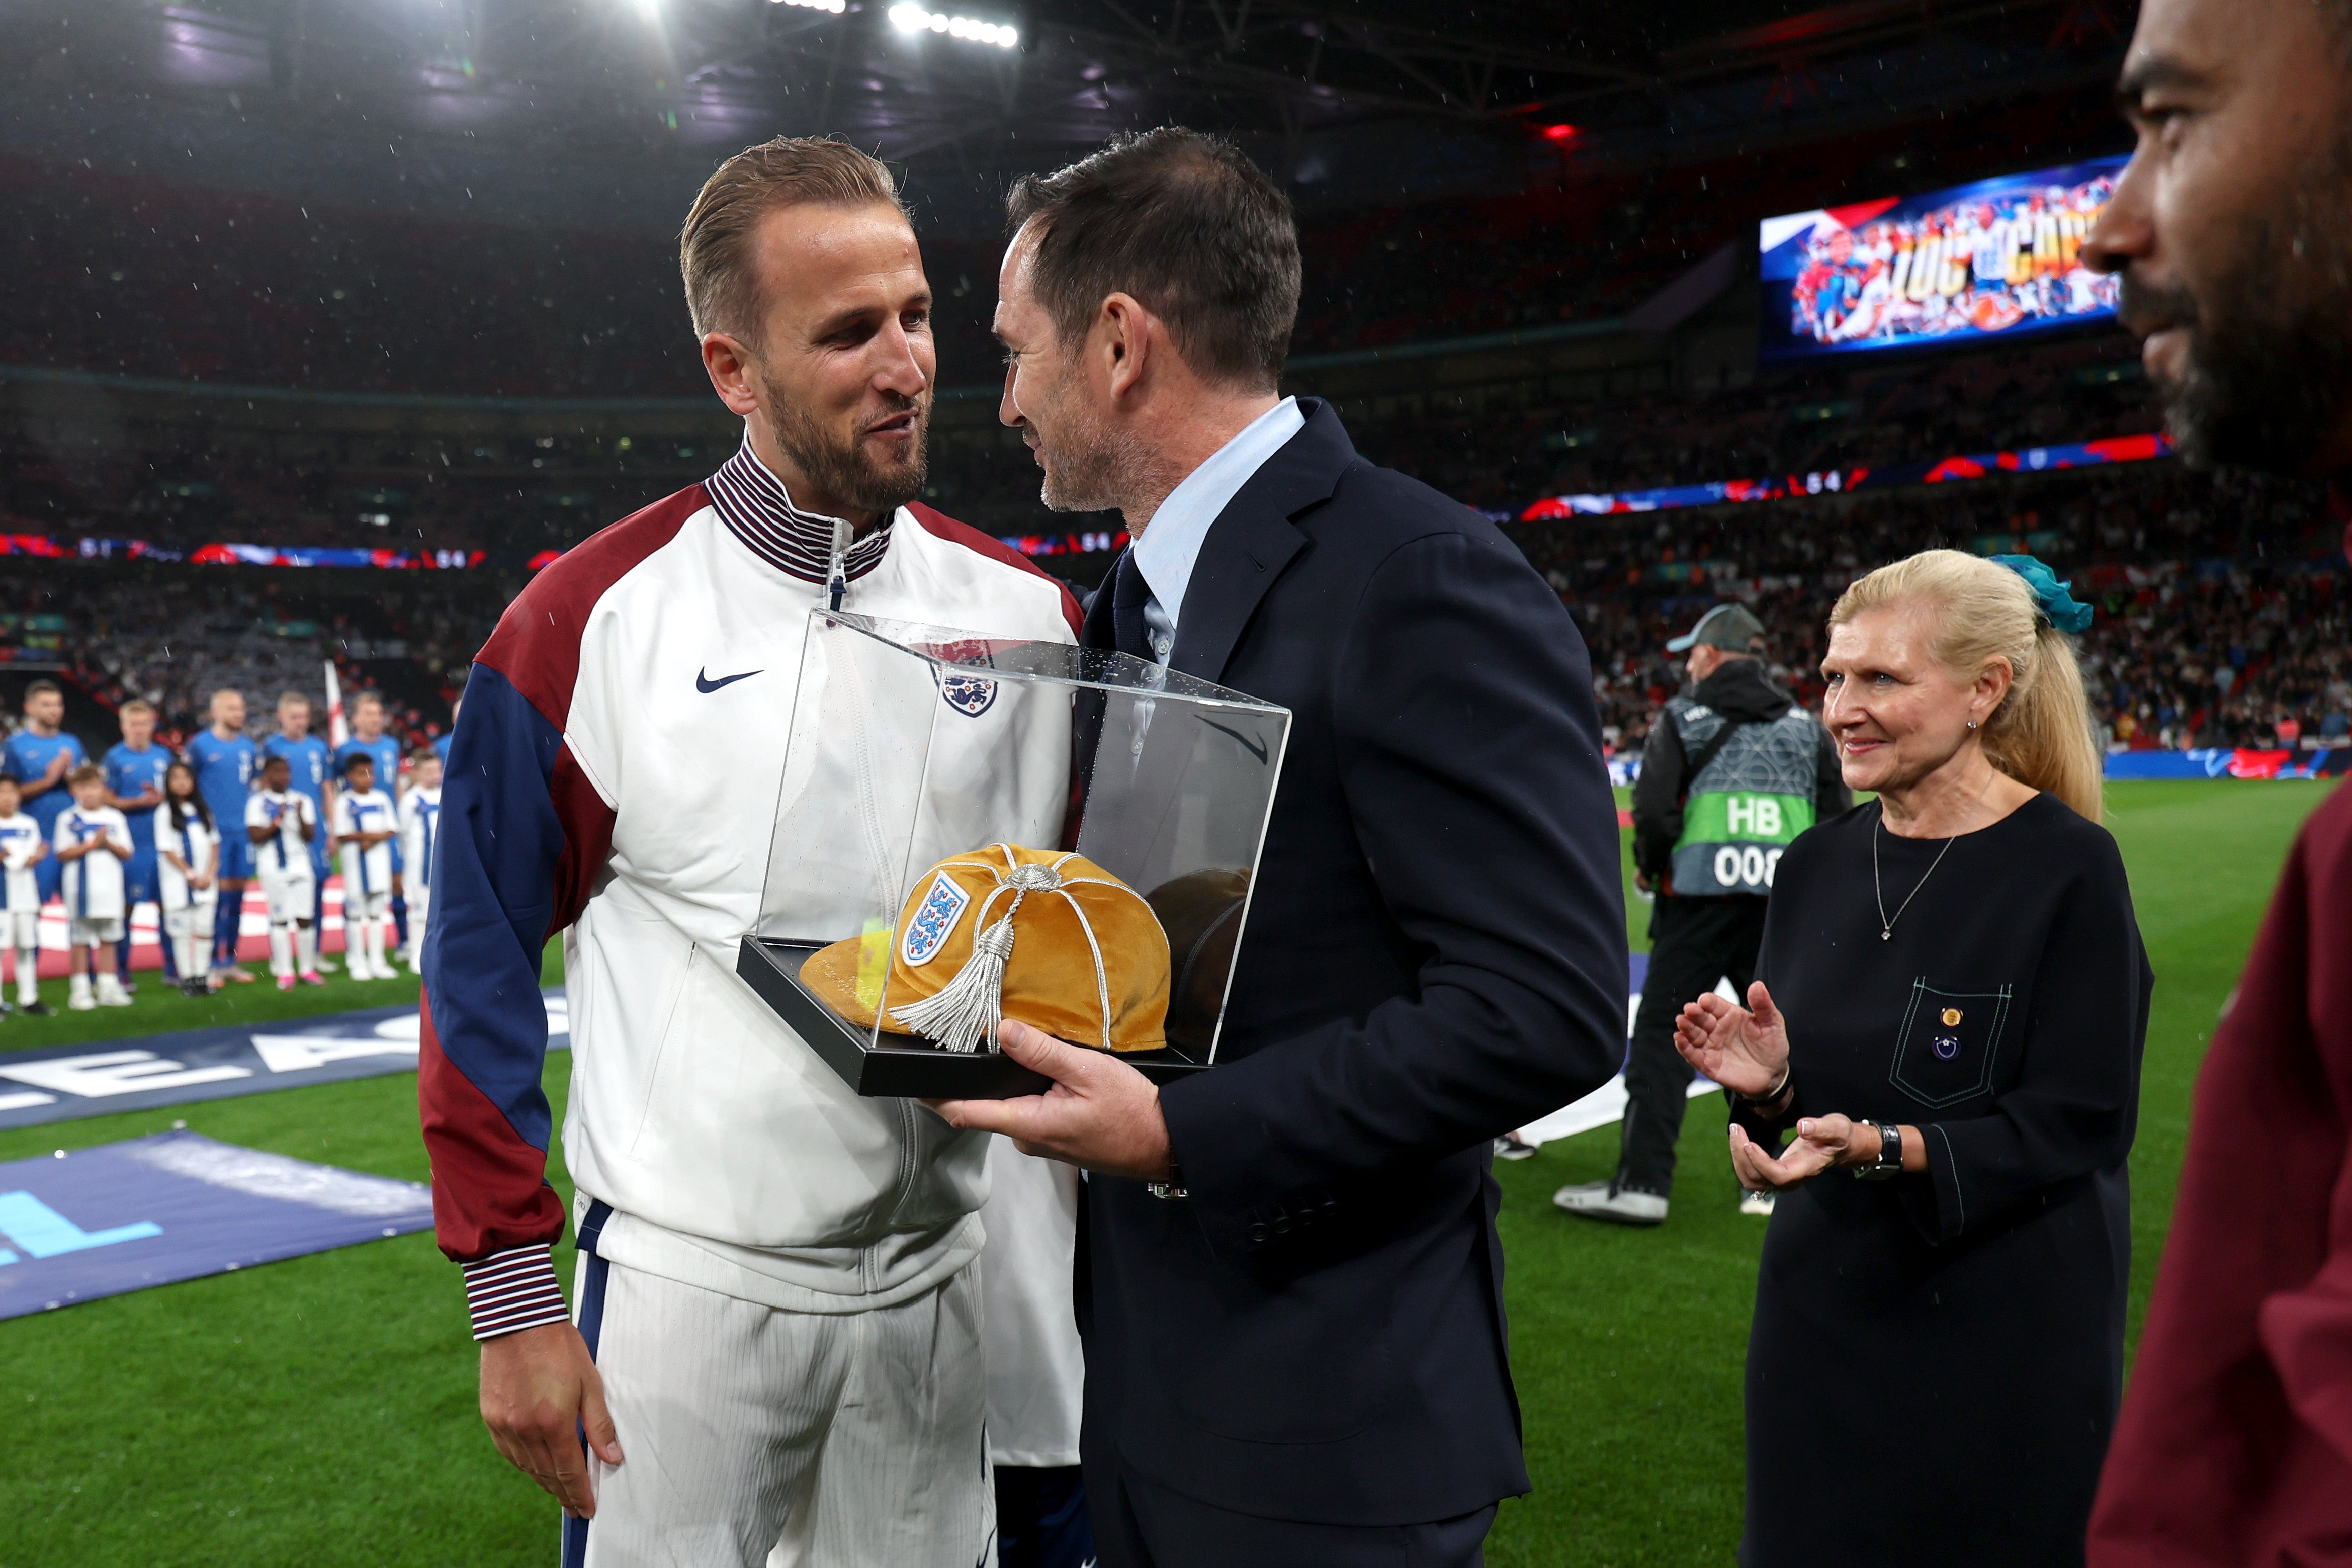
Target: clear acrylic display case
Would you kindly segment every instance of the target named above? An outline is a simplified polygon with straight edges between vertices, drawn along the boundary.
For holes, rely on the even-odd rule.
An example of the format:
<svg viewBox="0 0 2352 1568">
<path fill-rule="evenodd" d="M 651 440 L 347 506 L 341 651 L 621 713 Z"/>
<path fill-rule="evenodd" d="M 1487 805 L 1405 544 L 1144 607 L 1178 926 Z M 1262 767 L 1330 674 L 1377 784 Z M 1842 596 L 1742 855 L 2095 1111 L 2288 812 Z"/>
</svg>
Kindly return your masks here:
<svg viewBox="0 0 2352 1568">
<path fill-rule="evenodd" d="M 1047 1080 L 994 1050 L 950 1051 L 891 1022 L 890 953 L 912 885 L 940 861 L 1003 842 L 1044 850 L 1075 850 L 1146 897 L 1170 940 L 1171 983 L 1165 1047 L 1121 1058 L 1160 1081 L 1214 1065 L 1226 992 L 1288 735 L 1289 710 L 1123 654 L 814 610 L 799 674 L 758 926 L 742 941 L 738 972 L 859 1094 L 926 1098 L 1004 1098 L 1043 1091 Z M 833 1007 L 801 975 L 812 953 L 856 937 L 856 1006 L 875 1020 L 863 1025 Z"/>
</svg>

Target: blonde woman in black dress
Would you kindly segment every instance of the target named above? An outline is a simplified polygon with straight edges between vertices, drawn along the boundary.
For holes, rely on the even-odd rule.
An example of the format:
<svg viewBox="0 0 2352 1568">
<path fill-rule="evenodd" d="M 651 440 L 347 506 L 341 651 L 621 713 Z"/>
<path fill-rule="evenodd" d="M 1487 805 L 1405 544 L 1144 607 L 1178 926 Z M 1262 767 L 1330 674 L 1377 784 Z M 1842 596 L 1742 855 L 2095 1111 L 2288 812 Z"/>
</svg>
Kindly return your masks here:
<svg viewBox="0 0 2352 1568">
<path fill-rule="evenodd" d="M 1933 551 L 1878 570 L 1852 585 L 1832 612 L 1824 711 L 1847 784 L 1878 798 L 1806 833 L 1782 858 L 1748 1008 L 1711 995 L 1684 1010 L 1676 1040 L 1688 1060 L 1734 1095 L 1731 1157 L 1744 1184 L 1781 1194 L 1764 1247 L 1748 1363 L 1746 1568 L 2075 1565 L 2121 1386 L 2128 1248 L 2127 1173 L 2151 983 L 2118 849 L 2100 825 L 2102 767 L 2072 643 L 2090 616 L 2037 560 Z"/>
</svg>

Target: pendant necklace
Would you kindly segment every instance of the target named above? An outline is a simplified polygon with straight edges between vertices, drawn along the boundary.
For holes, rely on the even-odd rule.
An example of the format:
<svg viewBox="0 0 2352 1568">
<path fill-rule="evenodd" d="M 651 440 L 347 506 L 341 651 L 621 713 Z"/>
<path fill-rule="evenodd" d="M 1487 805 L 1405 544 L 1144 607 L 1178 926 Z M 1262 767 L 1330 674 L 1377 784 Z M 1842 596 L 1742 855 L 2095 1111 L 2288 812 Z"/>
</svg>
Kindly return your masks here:
<svg viewBox="0 0 2352 1568">
<path fill-rule="evenodd" d="M 1892 929 L 1948 854 L 1959 835 L 1948 837 L 1927 871 L 1890 917 L 1885 911 L 1880 871 L 1879 836 L 1884 826 L 1884 808 L 1883 804 L 1880 817 L 1874 820 L 1872 845 L 1874 896 L 1882 921 L 1882 942 L 1891 941 Z M 1993 778 L 1990 777 L 1971 805 L 1971 812 L 1990 790 Z"/>
<path fill-rule="evenodd" d="M 1882 942 L 1891 941 L 1892 928 L 1948 853 L 1956 838 L 1948 838 L 1929 868 L 1891 917 L 1885 912 L 1880 879 L 1878 836 L 1883 827 L 1883 818 L 1878 824 L 1874 824 L 1873 842 L 1874 887 L 1882 921 Z"/>
</svg>

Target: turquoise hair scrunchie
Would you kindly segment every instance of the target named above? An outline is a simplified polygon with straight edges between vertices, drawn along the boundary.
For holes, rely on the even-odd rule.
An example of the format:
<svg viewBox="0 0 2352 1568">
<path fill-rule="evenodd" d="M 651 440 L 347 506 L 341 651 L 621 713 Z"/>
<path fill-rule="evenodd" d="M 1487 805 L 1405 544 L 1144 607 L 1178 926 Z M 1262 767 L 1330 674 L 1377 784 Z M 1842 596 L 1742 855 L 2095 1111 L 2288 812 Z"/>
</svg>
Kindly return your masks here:
<svg viewBox="0 0 2352 1568">
<path fill-rule="evenodd" d="M 2093 606 L 2079 602 L 2071 595 L 2071 581 L 2059 581 L 2051 568 L 2031 554 L 1995 554 L 1990 561 L 2017 574 L 2027 584 L 2041 613 L 2061 632 L 2074 636 L 2084 634 L 2093 623 Z"/>
</svg>

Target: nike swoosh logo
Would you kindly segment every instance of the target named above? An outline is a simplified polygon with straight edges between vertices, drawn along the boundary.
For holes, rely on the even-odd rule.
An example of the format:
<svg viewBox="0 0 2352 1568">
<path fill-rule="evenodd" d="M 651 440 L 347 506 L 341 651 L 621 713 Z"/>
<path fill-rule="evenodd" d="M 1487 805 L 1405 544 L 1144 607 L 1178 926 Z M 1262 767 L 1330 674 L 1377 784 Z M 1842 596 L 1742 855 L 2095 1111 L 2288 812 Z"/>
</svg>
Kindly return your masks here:
<svg viewBox="0 0 2352 1568">
<path fill-rule="evenodd" d="M 707 677 L 707 666 L 697 674 L 696 685 L 698 691 L 706 694 L 717 691 L 727 686 L 762 672 L 755 670 L 720 678 L 714 681 Z"/>
<path fill-rule="evenodd" d="M 1208 727 L 1226 734 L 1234 739 L 1263 764 L 1268 761 L 1268 747 L 1265 742 L 1251 740 L 1234 729 L 1204 718 L 1201 721 Z"/>
</svg>

